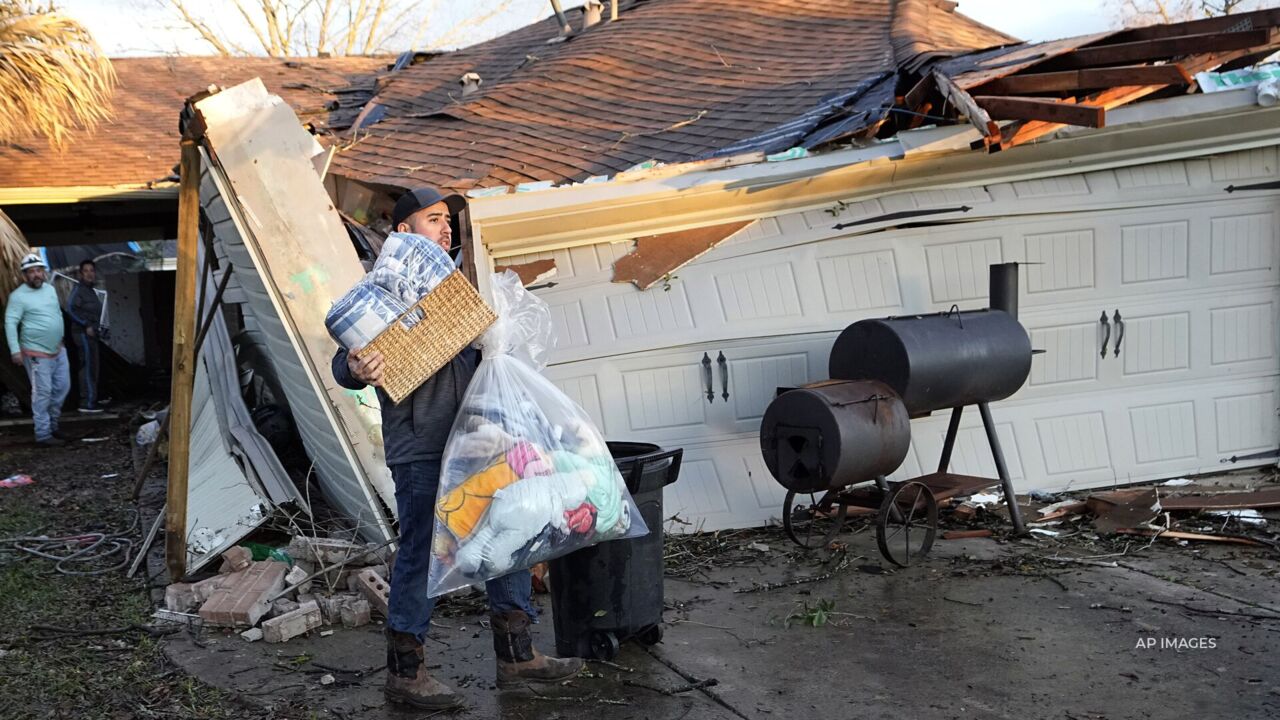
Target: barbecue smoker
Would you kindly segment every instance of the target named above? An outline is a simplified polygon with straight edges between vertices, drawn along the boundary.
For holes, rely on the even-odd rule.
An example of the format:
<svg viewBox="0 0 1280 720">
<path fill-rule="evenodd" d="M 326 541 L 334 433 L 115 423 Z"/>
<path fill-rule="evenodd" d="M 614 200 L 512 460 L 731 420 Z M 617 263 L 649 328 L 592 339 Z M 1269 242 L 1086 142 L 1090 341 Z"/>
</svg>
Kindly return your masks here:
<svg viewBox="0 0 1280 720">
<path fill-rule="evenodd" d="M 884 558 L 902 567 L 928 554 L 936 534 L 938 502 L 1001 484 L 1016 530 L 1025 530 L 988 404 L 1013 395 L 1028 378 L 1033 354 L 1028 334 L 1017 319 L 1017 263 L 990 266 L 990 308 L 963 312 L 956 307 L 945 313 L 858 321 L 844 330 L 833 345 L 829 360 L 830 379 L 798 388 L 781 388 L 764 415 L 759 439 L 767 469 L 788 490 L 783 509 L 784 528 L 796 543 L 809 548 L 824 547 L 838 534 L 851 507 L 876 514 L 877 543 Z M 901 482 L 888 482 L 885 478 L 902 464 L 911 442 L 910 419 L 950 408 L 951 413 L 937 472 Z M 999 478 L 958 475 L 948 471 L 964 408 L 977 405 Z"/>
</svg>

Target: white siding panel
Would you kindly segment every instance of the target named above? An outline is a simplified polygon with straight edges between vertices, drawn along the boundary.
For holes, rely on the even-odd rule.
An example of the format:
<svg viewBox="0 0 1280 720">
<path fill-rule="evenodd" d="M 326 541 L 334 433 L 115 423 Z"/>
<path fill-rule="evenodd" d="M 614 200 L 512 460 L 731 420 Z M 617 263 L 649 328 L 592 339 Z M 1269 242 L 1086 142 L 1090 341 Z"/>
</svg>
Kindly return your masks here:
<svg viewBox="0 0 1280 720">
<path fill-rule="evenodd" d="M 793 267 L 790 263 L 767 265 L 717 276 L 715 282 L 725 320 L 730 323 L 771 318 L 797 316 L 801 314 L 801 305 Z"/>
<path fill-rule="evenodd" d="M 985 298 L 989 289 L 989 265 L 1001 262 L 1000 240 L 996 238 L 933 245 L 926 248 L 926 257 L 932 298 L 934 303 L 950 303 Z"/>
<path fill-rule="evenodd" d="M 1274 448 L 1280 443 L 1280 430 L 1277 426 L 1277 405 L 1275 392 L 1269 392 L 1227 396 L 1215 398 L 1216 450 L 1222 455 Z"/>
<path fill-rule="evenodd" d="M 1048 234 L 1029 235 L 1024 238 L 1027 277 L 1026 285 L 1028 293 L 1038 293 L 1062 290 L 1094 287 L 1094 233 L 1091 229 Z"/>
<path fill-rule="evenodd" d="M 623 377 L 630 427 L 632 431 L 670 428 L 702 424 L 706 420 L 704 407 L 708 404 L 703 393 L 699 367 L 693 364 L 688 364 L 625 372 Z"/>
<path fill-rule="evenodd" d="M 1111 464 L 1103 414 L 1099 411 L 1037 420 L 1035 424 L 1044 456 L 1046 471 L 1049 475 L 1060 475 L 1107 468 Z"/>
<path fill-rule="evenodd" d="M 1211 311 L 1212 343 L 1212 363 L 1218 365 L 1274 357 L 1274 318 L 1272 303 L 1265 303 L 1245 306 L 1215 309 Z"/>
<path fill-rule="evenodd" d="M 836 313 L 900 306 L 901 302 L 897 271 L 892 250 L 820 258 L 818 265 L 828 312 Z"/>
<path fill-rule="evenodd" d="M 1130 409 L 1130 417 L 1134 441 L 1135 456 L 1138 463 L 1148 463 L 1195 457 L 1199 454 L 1197 441 L 1194 402 L 1187 401 L 1134 408 Z"/>
<path fill-rule="evenodd" d="M 1186 277 L 1188 273 L 1188 247 L 1189 223 L 1185 221 L 1125 226 L 1122 230 L 1122 253 L 1123 282 L 1127 284 Z"/>
<path fill-rule="evenodd" d="M 694 328 L 694 322 L 684 284 L 673 284 L 669 291 L 658 288 L 642 291 L 629 288 L 627 292 L 608 297 L 608 308 L 615 338 L 624 339 Z"/>
<path fill-rule="evenodd" d="M 1268 212 L 1227 217 L 1214 217 L 1211 222 L 1211 274 L 1215 275 L 1258 270 L 1269 270 L 1273 263 L 1275 241 L 1273 215 Z"/>
<path fill-rule="evenodd" d="M 1190 316 L 1188 312 L 1132 318 L 1122 318 L 1125 328 L 1123 339 L 1119 335 L 1119 330 L 1113 326 L 1112 347 L 1120 343 L 1125 376 L 1188 368 L 1190 349 L 1189 339 Z"/>
</svg>

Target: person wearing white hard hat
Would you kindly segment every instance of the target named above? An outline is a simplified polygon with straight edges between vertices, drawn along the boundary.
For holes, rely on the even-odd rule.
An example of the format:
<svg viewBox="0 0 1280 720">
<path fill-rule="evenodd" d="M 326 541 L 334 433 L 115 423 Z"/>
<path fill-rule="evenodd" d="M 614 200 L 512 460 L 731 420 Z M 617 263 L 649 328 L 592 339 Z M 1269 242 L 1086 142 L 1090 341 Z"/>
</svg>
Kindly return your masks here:
<svg viewBox="0 0 1280 720">
<path fill-rule="evenodd" d="M 46 280 L 47 266 L 39 255 L 32 253 L 23 258 L 20 268 L 24 284 L 10 294 L 4 317 L 6 337 L 13 363 L 26 369 L 32 389 L 31 401 L 37 444 L 51 447 L 65 445 L 65 440 L 58 431 L 61 409 L 70 389 L 69 365 L 64 342 L 64 324 L 58 294 Z"/>
</svg>

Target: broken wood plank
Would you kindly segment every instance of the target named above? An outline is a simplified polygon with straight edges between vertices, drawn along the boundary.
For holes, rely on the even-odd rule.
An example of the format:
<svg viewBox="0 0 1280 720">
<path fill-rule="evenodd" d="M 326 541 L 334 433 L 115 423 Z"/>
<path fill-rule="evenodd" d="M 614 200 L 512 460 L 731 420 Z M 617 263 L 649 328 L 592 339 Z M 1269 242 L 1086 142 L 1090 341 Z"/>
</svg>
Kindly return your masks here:
<svg viewBox="0 0 1280 720">
<path fill-rule="evenodd" d="M 1001 132 L 999 127 L 979 105 L 973 100 L 972 96 L 963 90 L 949 77 L 935 69 L 932 73 L 939 90 L 979 131 L 989 143 L 992 139 L 999 140 Z"/>
<path fill-rule="evenodd" d="M 975 102 L 995 119 L 1026 120 L 1035 120 L 1087 127 L 1098 128 L 1105 126 L 1105 108 L 1099 106 L 1072 102 L 1062 102 L 1044 98 L 1005 96 L 974 96 Z"/>
<path fill-rule="evenodd" d="M 510 265 L 495 265 L 495 272 L 500 273 L 510 270 L 516 273 L 520 278 L 522 284 L 527 287 L 546 280 L 555 275 L 557 271 L 555 259 L 544 259 L 525 263 Z"/>
<path fill-rule="evenodd" d="M 1280 26 L 1280 8 L 1242 13 L 1235 13 L 1217 17 L 1170 24 L 1159 24 L 1125 30 L 1120 37 L 1127 41 L 1135 41 L 1191 35 L 1212 34 L 1243 30 Z"/>
<path fill-rule="evenodd" d="M 1214 33 L 1161 38 L 1078 49 L 1053 60 L 1050 65 L 1058 69 L 1082 68 L 1100 65 L 1151 61 L 1196 54 L 1246 49 L 1266 45 L 1270 42 L 1270 29 L 1263 28 L 1236 32 Z"/>
<path fill-rule="evenodd" d="M 1088 504 L 1084 501 L 1079 501 L 1066 504 L 1056 509 L 1037 518 L 1031 524 L 1046 522 L 1077 514 L 1080 514 L 1088 510 Z"/>
<path fill-rule="evenodd" d="M 1135 65 L 1105 68 L 1093 68 L 1008 76 L 990 81 L 980 87 L 984 95 L 1017 95 L 1035 93 L 1101 89 L 1123 86 L 1189 84 L 1194 80 L 1179 64 L 1160 65 Z"/>
<path fill-rule="evenodd" d="M 1157 535 L 1161 538 L 1215 542 L 1259 546 L 1264 544 L 1246 538 L 1174 531 L 1164 531 L 1142 528 L 1121 528 L 1114 531 L 1118 534 L 1132 535 L 1150 537 Z"/>
<path fill-rule="evenodd" d="M 1165 510 L 1230 510 L 1264 508 L 1280 508 L 1280 488 L 1249 492 L 1233 492 L 1210 495 L 1195 495 L 1161 498 L 1161 507 Z"/>
<path fill-rule="evenodd" d="M 1086 97 L 1085 101 L 1091 104 L 1099 105 L 1109 110 L 1132 102 L 1167 87 L 1166 85 L 1151 85 L 1140 87 L 1117 87 Z M 1004 146 L 1011 147 L 1031 141 L 1065 127 L 1062 123 L 1051 123 L 1040 121 L 1030 121 L 1023 123 L 1015 124 L 1005 128 Z M 1196 73 L 1213 69 L 1231 61 L 1250 54 L 1252 50 L 1239 50 L 1223 53 L 1213 53 L 1195 56 L 1187 59 L 1179 64 L 1193 77 Z M 1280 39 L 1270 47 L 1275 48 L 1280 47 Z"/>
<path fill-rule="evenodd" d="M 943 540 L 949 540 L 966 539 L 991 537 L 994 532 L 990 529 L 977 529 L 973 530 L 953 530 L 944 532 L 941 536 Z"/>
<path fill-rule="evenodd" d="M 632 282 L 641 290 L 646 290 L 670 274 L 713 248 L 721 242 L 748 225 L 751 221 L 741 221 L 677 232 L 637 238 L 635 250 L 615 262 L 613 282 L 618 283 Z"/>
</svg>

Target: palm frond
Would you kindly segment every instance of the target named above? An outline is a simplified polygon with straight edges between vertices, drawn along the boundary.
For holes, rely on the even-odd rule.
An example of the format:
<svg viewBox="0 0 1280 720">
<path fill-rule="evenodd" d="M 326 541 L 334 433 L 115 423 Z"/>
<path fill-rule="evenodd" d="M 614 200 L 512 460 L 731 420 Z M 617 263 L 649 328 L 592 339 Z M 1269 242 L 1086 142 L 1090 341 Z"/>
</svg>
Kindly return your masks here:
<svg viewBox="0 0 1280 720">
<path fill-rule="evenodd" d="M 79 128 L 90 129 L 110 118 L 110 99 L 117 80 L 111 65 L 86 28 L 71 18 L 29 5 L 25 0 L 0 0 L 0 143 L 9 143 L 34 136 L 44 136 L 56 148 L 63 147 L 68 134 Z"/>
<path fill-rule="evenodd" d="M 10 292 L 17 287 L 20 282 L 19 276 L 21 259 L 30 251 L 27 241 L 19 229 L 4 212 L 0 209 L 0 306 L 6 305 Z"/>
</svg>

